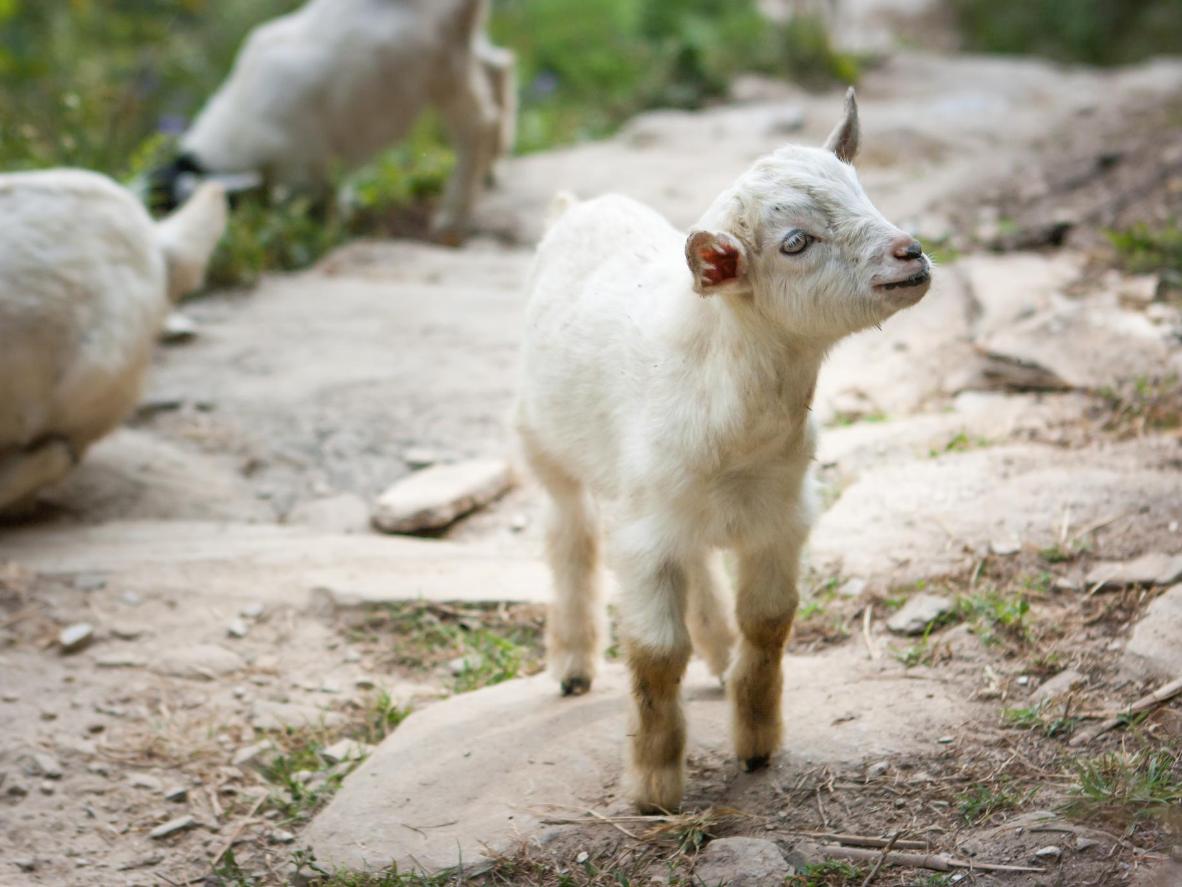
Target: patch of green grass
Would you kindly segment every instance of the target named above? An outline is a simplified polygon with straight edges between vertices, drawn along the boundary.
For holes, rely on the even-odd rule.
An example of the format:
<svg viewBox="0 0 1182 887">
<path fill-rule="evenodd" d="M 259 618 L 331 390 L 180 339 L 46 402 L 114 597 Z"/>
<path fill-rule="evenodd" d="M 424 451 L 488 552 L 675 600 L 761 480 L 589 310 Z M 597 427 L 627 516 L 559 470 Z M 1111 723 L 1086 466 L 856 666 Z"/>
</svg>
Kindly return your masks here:
<svg viewBox="0 0 1182 887">
<path fill-rule="evenodd" d="M 1033 794 L 1033 790 L 1024 793 L 1005 780 L 991 784 L 980 783 L 971 786 L 956 797 L 958 811 L 966 823 L 973 825 L 986 820 L 999 812 L 1016 808 Z"/>
<path fill-rule="evenodd" d="M 1105 404 L 1106 415 L 1103 422 L 1103 428 L 1122 437 L 1140 436 L 1146 432 L 1174 429 L 1182 425 L 1182 384 L 1176 374 L 1170 373 L 1160 377 L 1139 376 L 1122 382 L 1115 386 L 1106 386 L 1096 392 Z"/>
<path fill-rule="evenodd" d="M 1005 708 L 1002 712 L 1003 721 L 1016 728 L 1038 732 L 1049 738 L 1070 736 L 1080 721 L 1065 713 L 1057 716 L 1049 716 L 1046 710 L 1046 704 L 1041 704 L 1025 707 Z"/>
<path fill-rule="evenodd" d="M 1079 552 L 1065 549 L 1061 546 L 1057 544 L 1050 547 L 1044 548 L 1040 550 L 1039 555 L 1042 559 L 1051 564 L 1057 564 L 1070 562 L 1078 556 Z"/>
<path fill-rule="evenodd" d="M 952 243 L 950 237 L 934 238 L 928 238 L 918 237 L 924 246 L 924 251 L 932 262 L 937 265 L 945 265 L 953 263 L 960 257 L 961 253 Z"/>
<path fill-rule="evenodd" d="M 1004 638 L 1024 643 L 1030 639 L 1030 627 L 1028 623 L 1030 604 L 1023 594 L 989 589 L 970 595 L 957 597 L 955 612 L 958 617 L 971 624 L 983 643 L 990 645 L 997 643 Z"/>
<path fill-rule="evenodd" d="M 841 860 L 828 860 L 821 863 L 807 866 L 803 872 L 789 877 L 785 883 L 787 887 L 845 887 L 845 885 L 861 884 L 868 873 L 868 869 Z"/>
<path fill-rule="evenodd" d="M 1178 14 L 1176 0 L 977 0 L 952 0 L 951 4 L 966 48 L 992 52 L 1045 55 L 1056 60 L 1108 65 L 1128 63 L 1175 51 L 1182 40 L 1182 18 Z"/>
<path fill-rule="evenodd" d="M 412 872 L 400 873 L 395 870 L 380 873 L 331 872 L 320 866 L 311 850 L 297 850 L 292 859 L 296 877 L 294 882 L 306 883 L 313 887 L 447 887 L 463 883 L 462 875 L 438 875 L 430 876 Z"/>
<path fill-rule="evenodd" d="M 1182 802 L 1182 756 L 1168 751 L 1143 749 L 1135 752 L 1113 751 L 1073 762 L 1075 782 L 1069 789 L 1070 799 L 1065 809 L 1069 814 L 1088 819 L 1101 819 L 1125 823 L 1158 815 Z"/>
<path fill-rule="evenodd" d="M 411 714 L 411 708 L 397 705 L 387 690 L 382 689 L 368 707 L 365 722 L 358 738 L 370 744 L 377 744 L 388 735 Z"/>
<path fill-rule="evenodd" d="M 419 671 L 437 669 L 456 660 L 462 661 L 453 678 L 453 692 L 463 693 L 539 671 L 543 665 L 542 635 L 543 625 L 539 608 L 478 605 L 442 608 L 425 602 L 408 602 L 374 607 L 365 611 L 362 624 L 352 631 L 393 650 L 395 664 Z"/>
<path fill-rule="evenodd" d="M 286 824 L 297 824 L 307 821 L 337 790 L 346 775 L 359 764 L 359 760 L 332 764 L 322 756 L 326 743 L 323 738 L 306 731 L 290 728 L 274 738 L 281 747 L 279 752 L 269 759 L 260 769 L 261 776 L 270 786 L 267 807 L 278 812 L 282 822 Z"/>
<path fill-rule="evenodd" d="M 989 441 L 983 437 L 970 437 L 966 432 L 962 431 L 954 435 L 941 449 L 933 448 L 929 450 L 929 457 L 934 458 L 947 453 L 956 452 L 964 452 L 976 448 L 989 446 Z"/>
<path fill-rule="evenodd" d="M 1114 230 L 1107 232 L 1110 241 L 1116 250 L 1123 266 L 1133 273 L 1156 273 L 1171 272 L 1176 275 L 1182 273 L 1182 228 L 1175 222 L 1152 228 L 1145 224 L 1138 224 L 1123 230 Z"/>
</svg>

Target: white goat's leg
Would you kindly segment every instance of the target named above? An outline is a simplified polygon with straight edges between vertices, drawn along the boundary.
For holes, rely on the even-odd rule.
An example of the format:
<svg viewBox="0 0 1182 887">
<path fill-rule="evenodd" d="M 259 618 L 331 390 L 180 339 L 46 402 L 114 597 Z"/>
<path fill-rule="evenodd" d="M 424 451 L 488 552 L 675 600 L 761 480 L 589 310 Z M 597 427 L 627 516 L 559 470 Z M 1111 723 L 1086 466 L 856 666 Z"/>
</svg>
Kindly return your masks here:
<svg viewBox="0 0 1182 887">
<path fill-rule="evenodd" d="M 497 109 L 499 122 L 497 143 L 493 167 L 490 171 L 490 181 L 495 173 L 495 161 L 509 154 L 515 145 L 518 108 L 517 91 L 516 58 L 512 51 L 493 45 L 485 40 L 477 44 L 476 54 L 488 80 Z"/>
<path fill-rule="evenodd" d="M 550 496 L 546 541 L 546 552 L 553 579 L 553 596 L 547 619 L 546 645 L 549 670 L 559 679 L 562 695 L 581 695 L 589 690 L 597 670 L 605 635 L 606 615 L 601 579 L 598 530 L 590 503 L 582 486 L 523 436 L 527 457 L 536 476 L 540 479 Z"/>
<path fill-rule="evenodd" d="M 64 477 L 74 465 L 76 460 L 68 443 L 62 438 L 51 438 L 35 447 L 0 457 L 0 513 L 7 510 L 16 511 L 25 507 L 40 489 Z"/>
<path fill-rule="evenodd" d="M 725 582 L 725 577 L 720 575 L 716 558 L 710 557 L 689 567 L 688 628 L 696 651 L 706 662 L 712 673 L 722 679 L 729 665 L 736 635 L 733 604 Z"/>
<path fill-rule="evenodd" d="M 790 632 L 798 601 L 797 582 L 800 542 L 790 540 L 756 551 L 739 553 L 739 576 L 737 596 L 737 620 L 741 635 L 737 655 L 728 680 L 728 689 L 732 698 L 734 740 L 737 754 L 743 768 L 749 771 L 765 766 L 780 744 L 782 728 L 781 707 L 783 650 Z"/>
<path fill-rule="evenodd" d="M 465 233 L 471 210 L 494 161 L 500 138 L 501 123 L 497 103 L 492 94 L 492 86 L 481 63 L 474 58 L 468 72 L 457 82 L 455 91 L 442 104 L 442 115 L 456 151 L 457 160 L 433 228 L 436 235 L 447 242 L 458 243 Z"/>
<path fill-rule="evenodd" d="M 672 812 L 679 807 L 684 790 L 685 721 L 680 698 L 680 683 L 691 653 L 691 644 L 685 621 L 688 576 L 683 564 L 658 556 L 637 555 L 626 559 L 616 569 L 621 585 L 620 607 L 622 639 L 630 670 L 633 711 L 627 787 L 631 799 L 642 812 Z"/>
</svg>

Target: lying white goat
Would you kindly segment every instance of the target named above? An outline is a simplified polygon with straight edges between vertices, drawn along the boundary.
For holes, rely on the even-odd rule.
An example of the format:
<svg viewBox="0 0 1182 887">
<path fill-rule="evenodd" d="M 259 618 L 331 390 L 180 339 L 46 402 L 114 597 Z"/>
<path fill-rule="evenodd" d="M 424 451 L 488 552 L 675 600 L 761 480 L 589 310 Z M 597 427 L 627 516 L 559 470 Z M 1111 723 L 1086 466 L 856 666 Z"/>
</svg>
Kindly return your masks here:
<svg viewBox="0 0 1182 887">
<path fill-rule="evenodd" d="M 845 116 L 823 149 L 788 146 L 759 161 L 714 203 L 687 237 L 645 206 L 615 195 L 567 207 L 541 243 L 532 277 L 517 425 L 527 458 L 553 501 L 547 543 L 556 592 L 548 627 L 549 660 L 565 695 L 589 690 L 603 639 L 603 605 L 599 591 L 597 515 L 606 529 L 608 560 L 620 583 L 620 630 L 632 676 L 636 723 L 631 742 L 629 792 L 642 810 L 675 809 L 682 798 L 685 730 L 678 687 L 693 646 L 726 682 L 732 700 L 735 747 L 745 770 L 764 766 L 780 742 L 781 657 L 797 605 L 797 564 L 813 515 L 809 469 L 816 447 L 810 407 L 823 357 L 837 341 L 917 302 L 930 287 L 930 265 L 918 242 L 885 219 L 866 197 L 851 166 L 859 138 L 856 104 L 850 91 Z M 712 552 L 729 547 L 737 556 L 738 651 L 731 662 L 734 631 L 729 599 L 713 578 Z"/>
<path fill-rule="evenodd" d="M 60 479 L 76 464 L 90 444 L 116 427 L 134 408 L 160 326 L 173 300 L 201 285 L 207 261 L 226 223 L 225 197 L 219 185 L 204 185 L 181 210 L 156 224 L 135 197 L 104 176 L 78 170 L 58 170 L 0 175 L 0 511 L 20 509 L 30 503 L 39 489 Z"/>
<path fill-rule="evenodd" d="M 439 234 L 458 237 L 495 159 L 511 148 L 515 126 L 516 103 L 514 54 L 491 44 L 482 33 L 488 0 L 311 0 L 299 10 L 259 26 L 248 37 L 227 80 L 211 98 L 181 141 L 182 154 L 172 167 L 158 173 L 156 187 L 179 197 L 177 183 L 182 174 L 239 176 L 254 173 L 269 184 L 323 190 L 335 168 L 352 168 L 406 135 L 426 106 L 437 106 L 455 145 L 458 162 L 434 225 Z"/>
</svg>

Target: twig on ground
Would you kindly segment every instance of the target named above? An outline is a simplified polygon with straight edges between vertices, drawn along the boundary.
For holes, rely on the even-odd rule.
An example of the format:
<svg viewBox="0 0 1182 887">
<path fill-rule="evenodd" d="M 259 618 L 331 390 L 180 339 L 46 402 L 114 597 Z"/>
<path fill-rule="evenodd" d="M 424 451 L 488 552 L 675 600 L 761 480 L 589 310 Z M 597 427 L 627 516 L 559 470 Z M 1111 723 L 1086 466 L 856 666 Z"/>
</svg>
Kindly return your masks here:
<svg viewBox="0 0 1182 887">
<path fill-rule="evenodd" d="M 871 659 L 876 661 L 880 658 L 881 654 L 873 640 L 870 632 L 873 615 L 873 605 L 868 603 L 863 611 L 862 630 L 863 638 L 867 648 L 868 653 Z"/>
<path fill-rule="evenodd" d="M 871 870 L 863 881 L 861 887 L 869 887 L 873 883 L 887 858 L 894 848 L 897 842 L 902 835 L 902 831 L 897 831 L 881 850 L 879 856 Z"/>
<path fill-rule="evenodd" d="M 1089 730 L 1080 732 L 1069 741 L 1069 746 L 1074 747 L 1087 743 L 1123 723 L 1128 716 L 1140 713 L 1165 702 L 1182 693 L 1182 678 L 1177 678 L 1161 687 L 1157 690 L 1139 699 L 1117 716 L 1108 719 Z"/>
<path fill-rule="evenodd" d="M 887 838 L 850 834 L 840 834 L 820 832 L 799 832 L 800 836 L 832 841 L 839 844 L 850 846 L 858 846 L 872 848 L 881 848 L 891 844 L 898 850 L 930 850 L 930 842 L 914 840 L 897 840 L 893 838 Z"/>
<path fill-rule="evenodd" d="M 230 836 L 223 844 L 211 862 L 211 866 L 215 866 L 238 839 L 247 826 L 253 821 L 255 815 L 268 796 L 264 791 L 257 799 L 246 816 L 239 822 Z"/>
<path fill-rule="evenodd" d="M 968 869 L 980 871 L 1026 873 L 1045 873 L 1045 868 L 985 863 L 959 859 L 942 854 L 923 854 L 891 851 L 885 857 L 884 864 L 895 866 L 919 868 L 936 871 L 950 871 L 954 869 Z M 881 850 L 876 850 L 830 845 L 822 845 L 818 849 L 829 857 L 867 862 L 878 859 L 882 854 Z"/>
</svg>

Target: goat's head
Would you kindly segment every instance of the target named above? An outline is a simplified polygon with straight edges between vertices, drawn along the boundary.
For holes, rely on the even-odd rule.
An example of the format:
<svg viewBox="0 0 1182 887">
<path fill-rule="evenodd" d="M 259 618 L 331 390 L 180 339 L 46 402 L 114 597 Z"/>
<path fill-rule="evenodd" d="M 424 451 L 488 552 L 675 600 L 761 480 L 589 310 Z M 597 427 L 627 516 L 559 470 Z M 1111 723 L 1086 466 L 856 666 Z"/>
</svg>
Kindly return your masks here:
<svg viewBox="0 0 1182 887">
<path fill-rule="evenodd" d="M 831 134 L 824 148 L 786 147 L 758 161 L 731 189 L 721 194 L 689 236 L 685 249 L 697 292 L 703 296 L 728 295 L 752 302 L 770 321 L 799 336 L 827 342 L 880 322 L 900 309 L 916 304 L 929 289 L 931 265 L 917 240 L 886 220 L 865 195 L 851 164 L 859 146 L 859 125 L 853 89 L 846 96 L 845 116 Z"/>
</svg>

